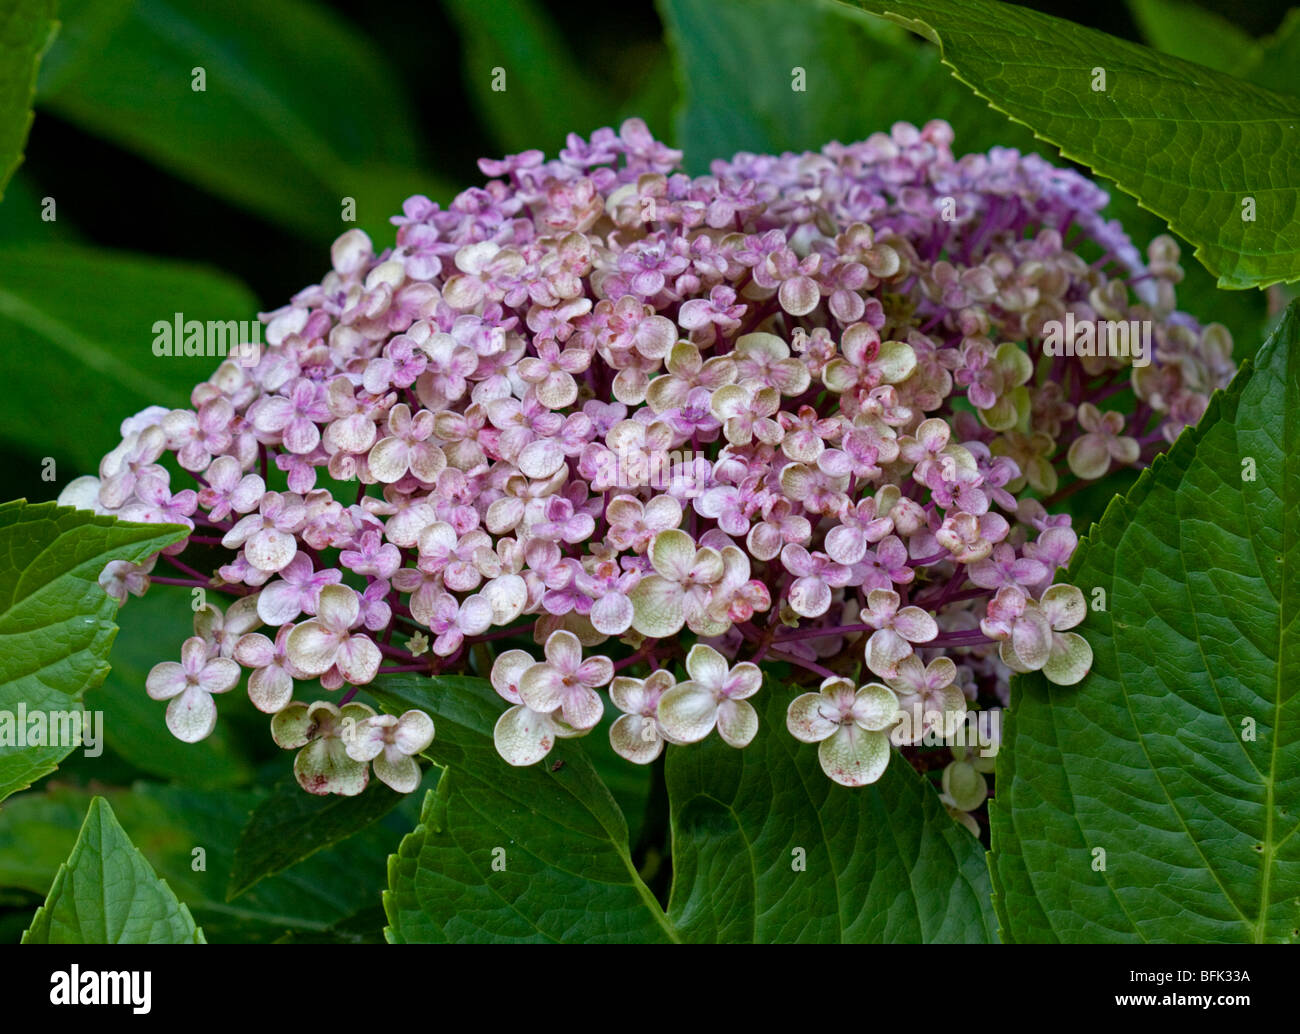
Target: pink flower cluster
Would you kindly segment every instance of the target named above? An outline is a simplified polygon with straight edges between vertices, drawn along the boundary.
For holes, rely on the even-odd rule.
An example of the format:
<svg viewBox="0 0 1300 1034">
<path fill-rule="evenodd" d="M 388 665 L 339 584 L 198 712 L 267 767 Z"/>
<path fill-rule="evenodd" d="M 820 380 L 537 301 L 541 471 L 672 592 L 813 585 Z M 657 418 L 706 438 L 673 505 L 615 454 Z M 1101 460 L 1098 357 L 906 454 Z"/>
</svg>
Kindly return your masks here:
<svg viewBox="0 0 1300 1034">
<path fill-rule="evenodd" d="M 186 524 L 193 534 L 141 568 L 111 564 L 101 583 L 120 600 L 156 581 L 205 588 L 237 597 L 226 613 L 209 604 L 176 662 L 160 663 L 147 684 L 177 737 L 197 741 L 213 729 L 216 695 L 238 684 L 241 671 L 309 791 L 359 793 L 369 773 L 408 790 L 434 728 L 425 715 L 379 716 L 350 697 L 385 672 L 470 670 L 486 676 L 510 705 L 497 726 L 497 748 L 512 765 L 538 762 L 560 737 L 587 733 L 605 714 L 604 689 L 623 715 L 611 727 L 615 749 L 639 764 L 713 731 L 738 748 L 755 736 L 761 663 L 783 663 L 824 685 L 791 706 L 790 732 L 822 747 L 827 774 L 851 786 L 877 779 L 891 753 L 885 735 L 905 707 L 941 716 L 915 727 L 951 729 L 968 705 L 1004 703 L 1010 671 L 1038 670 L 1065 684 L 1086 674 L 1092 653 L 1072 628 L 1086 613 L 1079 590 L 1053 582 L 1078 542 L 1056 501 L 1118 465 L 1145 464 L 1233 374 L 1227 333 L 1174 310 L 1178 248 L 1162 237 L 1142 256 L 1101 211 L 1107 196 L 1079 175 L 1007 149 L 955 159 L 947 124 L 906 125 L 818 153 L 737 156 L 697 178 L 676 171 L 680 157 L 635 120 L 569 142 L 553 161 L 534 151 L 480 164 L 490 181 L 441 206 L 419 196 L 405 202 L 394 245 L 377 252 L 365 232 L 348 230 L 334 244 L 326 277 L 265 317 L 267 348 L 251 369 L 229 360 L 192 393 L 190 409 L 150 408 L 122 424 L 123 443 L 61 498 L 130 520 Z M 1122 356 L 1049 354 L 1045 326 L 1069 314 L 1076 325 L 1134 319 L 1155 328 L 1149 366 Z M 315 679 L 340 702 L 294 700 Z"/>
</svg>

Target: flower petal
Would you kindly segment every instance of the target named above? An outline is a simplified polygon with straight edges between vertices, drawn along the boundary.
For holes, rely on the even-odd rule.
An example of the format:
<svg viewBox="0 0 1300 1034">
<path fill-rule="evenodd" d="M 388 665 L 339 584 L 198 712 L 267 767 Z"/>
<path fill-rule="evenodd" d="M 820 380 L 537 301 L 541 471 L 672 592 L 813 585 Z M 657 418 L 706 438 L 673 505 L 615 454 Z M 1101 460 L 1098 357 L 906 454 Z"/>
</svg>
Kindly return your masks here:
<svg viewBox="0 0 1300 1034">
<path fill-rule="evenodd" d="M 791 735 L 796 739 L 806 743 L 820 742 L 833 734 L 839 726 L 840 722 L 827 717 L 824 712 L 831 712 L 831 706 L 826 695 L 819 692 L 809 692 L 801 695 L 792 700 L 787 710 L 787 727 Z"/>
<path fill-rule="evenodd" d="M 527 766 L 543 759 L 554 746 L 557 732 L 556 727 L 549 715 L 537 712 L 522 704 L 511 708 L 501 715 L 494 728 L 494 742 L 499 755 L 512 766 Z"/>
<path fill-rule="evenodd" d="M 186 689 L 188 682 L 184 668 L 180 663 L 170 661 L 157 663 L 150 671 L 146 679 L 146 691 L 149 697 L 155 700 L 166 700 L 177 696 Z"/>
<path fill-rule="evenodd" d="M 307 704 L 301 701 L 290 704 L 274 715 L 271 722 L 272 737 L 276 744 L 283 749 L 295 749 L 308 743 L 316 721 L 311 715 Z"/>
<path fill-rule="evenodd" d="M 435 737 L 435 723 L 425 712 L 412 708 L 402 714 L 397 724 L 397 729 L 392 742 L 402 754 L 415 755 L 426 749 Z"/>
<path fill-rule="evenodd" d="M 627 594 L 634 611 L 632 626 L 635 630 L 648 637 L 662 639 L 675 635 L 682 627 L 685 621 L 682 590 L 678 584 L 656 574 L 645 577 Z"/>
<path fill-rule="evenodd" d="M 347 756 L 343 743 L 336 737 L 311 742 L 298 753 L 293 766 L 295 775 L 301 787 L 309 793 L 322 796 L 332 793 L 344 796 L 355 796 L 364 790 L 369 781 L 369 764 L 355 761 Z"/>
<path fill-rule="evenodd" d="M 208 736 L 215 728 L 217 709 L 210 695 L 199 687 L 191 685 L 171 701 L 166 712 L 166 723 L 168 728 L 177 739 L 187 743 L 199 742 Z"/>
<path fill-rule="evenodd" d="M 686 658 L 685 664 L 691 680 L 701 686 L 711 691 L 720 691 L 726 682 L 729 670 L 727 660 L 715 649 L 705 644 L 698 643 L 691 648 Z"/>
<path fill-rule="evenodd" d="M 857 724 L 867 731 L 882 731 L 888 729 L 897 720 L 899 707 L 898 699 L 892 690 L 879 683 L 869 683 L 858 690 L 851 713 Z"/>
<path fill-rule="evenodd" d="M 948 765 L 942 773 L 942 789 L 953 801 L 954 806 L 964 811 L 971 811 L 979 807 L 988 796 L 987 781 L 969 762 L 956 761 Z"/>
<path fill-rule="evenodd" d="M 888 766 L 891 750 L 888 737 L 884 732 L 864 731 L 853 723 L 842 727 L 819 745 L 818 756 L 823 771 L 835 782 L 848 787 L 858 787 L 871 784 L 878 780 Z"/>
<path fill-rule="evenodd" d="M 360 603 L 356 591 L 345 585 L 337 584 L 323 586 L 320 592 L 317 607 L 316 618 L 331 630 L 342 632 L 356 624 L 360 610 Z"/>
<path fill-rule="evenodd" d="M 199 677 L 198 685 L 205 693 L 212 694 L 227 692 L 238 683 L 241 673 L 240 666 L 233 660 L 219 657 L 211 660 L 204 667 Z"/>
<path fill-rule="evenodd" d="M 373 765 L 375 776 L 398 793 L 409 793 L 418 788 L 421 778 L 420 766 L 414 758 L 397 753 L 385 751 L 374 758 Z"/>
<path fill-rule="evenodd" d="M 521 704 L 523 699 L 519 696 L 518 687 L 519 679 L 527 669 L 537 663 L 535 658 L 524 650 L 513 649 L 500 654 L 495 661 L 491 670 L 490 679 L 492 685 L 499 695 L 513 704 Z"/>
<path fill-rule="evenodd" d="M 897 632 L 912 643 L 921 643 L 930 641 L 938 635 L 938 626 L 934 619 L 927 611 L 915 606 L 909 606 L 901 609 L 894 618 L 894 627 Z"/>
<path fill-rule="evenodd" d="M 366 635 L 360 634 L 351 637 L 338 648 L 335 661 L 343 677 L 352 685 L 366 685 L 374 679 L 383 656 L 377 645 Z"/>
<path fill-rule="evenodd" d="M 1090 670 L 1093 658 L 1091 647 L 1083 637 L 1074 632 L 1054 633 L 1051 654 L 1042 669 L 1045 676 L 1052 682 L 1059 685 L 1072 685 L 1080 681 Z"/>
<path fill-rule="evenodd" d="M 747 700 L 725 700 L 717 707 L 717 725 L 720 736 L 728 744 L 737 748 L 742 748 L 748 745 L 757 733 L 759 722 L 757 712 Z"/>
<path fill-rule="evenodd" d="M 305 674 L 311 676 L 320 676 L 332 666 L 339 647 L 339 637 L 326 629 L 319 620 L 311 620 L 295 626 L 287 639 L 286 654 L 291 663 Z"/>
<path fill-rule="evenodd" d="M 255 707 L 264 713 L 275 714 L 290 703 L 294 690 L 293 678 L 283 668 L 276 666 L 269 666 L 254 671 L 248 681 L 248 694 Z"/>
<path fill-rule="evenodd" d="M 668 736 L 677 741 L 685 743 L 697 742 L 709 734 L 716 724 L 718 713 L 717 702 L 712 692 L 694 682 L 686 681 L 666 692 L 660 700 L 657 712 L 659 721 Z"/>
<path fill-rule="evenodd" d="M 1044 591 L 1040 599 L 1040 606 L 1052 629 L 1056 631 L 1063 631 L 1076 626 L 1082 622 L 1087 614 L 1087 607 L 1082 591 L 1076 587 L 1068 584 L 1054 584 Z"/>
<path fill-rule="evenodd" d="M 636 714 L 624 714 L 610 726 L 610 743 L 615 752 L 625 759 L 636 764 L 647 764 L 655 760 L 663 750 L 663 741 L 659 734 L 656 720 Z"/>
</svg>

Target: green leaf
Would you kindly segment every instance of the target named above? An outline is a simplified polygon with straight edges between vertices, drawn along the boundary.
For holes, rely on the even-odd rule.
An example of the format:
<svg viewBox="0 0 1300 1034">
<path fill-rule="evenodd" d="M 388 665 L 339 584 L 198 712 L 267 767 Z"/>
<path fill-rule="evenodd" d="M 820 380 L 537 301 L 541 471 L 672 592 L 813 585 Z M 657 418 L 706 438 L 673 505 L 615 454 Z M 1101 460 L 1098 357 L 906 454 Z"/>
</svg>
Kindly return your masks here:
<svg viewBox="0 0 1300 1034">
<path fill-rule="evenodd" d="M 1260 942 L 1300 940 L 1300 699 L 1294 674 L 1300 670 L 1300 546 L 1295 517 L 1300 510 L 1300 304 L 1294 302 L 1276 333 L 1227 390 L 1214 396 L 1204 418 L 1151 467 L 1080 544 L 1066 579 L 1103 604 L 1080 628 L 1095 652 L 1092 672 L 1076 687 L 1053 686 L 1037 675 L 1013 679 L 1011 711 L 997 765 L 997 800 L 991 805 L 993 869 L 1003 938 L 1018 941 Z"/>
<path fill-rule="evenodd" d="M 38 105 L 222 197 L 309 236 L 328 241 L 350 227 L 341 220 L 343 198 L 354 197 L 362 225 L 376 227 L 397 210 L 389 183 L 394 170 L 419 168 L 419 135 L 405 99 L 391 80 L 382 55 L 356 31 L 322 6 L 295 0 L 67 0 L 61 13 L 66 28 L 41 73 Z M 426 175 L 423 191 L 435 196 L 450 192 Z M 203 70 L 205 89 L 195 90 L 195 69 Z"/>
<path fill-rule="evenodd" d="M 1297 68 L 1300 64 L 1300 9 L 1293 7 L 1287 14 L 1276 33 L 1262 42 L 1258 62 L 1244 73 L 1251 81 L 1264 88 L 1292 95 L 1300 95 L 1300 78 L 1297 74 Z"/>
<path fill-rule="evenodd" d="M 321 797 L 306 793 L 291 775 L 275 785 L 269 797 L 257 806 L 241 833 L 234 857 L 234 866 L 226 896 L 231 901 L 266 877 L 279 873 L 321 850 L 349 837 L 373 824 L 395 808 L 404 798 L 376 780 L 362 793 L 354 797 L 331 796 Z"/>
<path fill-rule="evenodd" d="M 70 856 L 60 869 L 44 905 L 38 909 L 31 925 L 21 940 L 25 944 L 164 944 L 205 943 L 204 934 L 196 925 L 188 909 L 156 874 L 122 829 L 106 799 L 96 796 L 91 802 L 86 819 Z"/>
<path fill-rule="evenodd" d="M 980 150 L 996 145 L 1043 150 L 1030 133 L 1008 122 L 950 80 L 935 53 L 895 27 L 836 6 L 799 0 L 658 0 L 676 62 L 684 101 L 678 118 L 678 145 L 684 149 L 686 168 L 702 173 L 715 158 L 729 158 L 738 151 L 769 153 L 820 148 L 831 140 L 854 141 L 904 120 L 920 125 L 936 117 L 951 121 L 961 151 Z M 794 78 L 802 70 L 802 84 Z"/>
<path fill-rule="evenodd" d="M 220 721 L 211 735 L 198 743 L 185 743 L 168 734 L 164 725 L 165 705 L 149 698 L 144 687 L 148 672 L 159 662 L 177 658 L 183 640 L 193 634 L 191 598 L 188 589 L 154 584 L 143 598 L 129 597 L 119 616 L 120 629 L 108 658 L 112 667 L 97 696 L 97 707 L 105 712 L 105 738 L 108 748 L 141 772 L 204 790 L 246 784 L 254 776 L 248 745 L 233 734 L 225 721 Z M 236 701 L 222 700 L 223 719 Z"/>
<path fill-rule="evenodd" d="M 768 689 L 765 723 L 757 742 L 741 752 L 716 742 L 669 750 L 667 777 L 672 809 L 674 883 L 667 918 L 631 866 L 625 821 L 589 763 L 582 740 L 561 740 L 542 765 L 512 769 L 495 754 L 490 732 L 504 705 L 484 680 L 393 676 L 372 687 L 373 695 L 388 708 L 422 707 L 436 719 L 437 735 L 427 754 L 447 769 L 426 802 L 421 824 L 390 861 L 386 906 L 392 941 L 675 941 L 924 940 L 989 941 L 993 935 L 988 876 L 979 843 L 951 821 L 932 790 L 897 756 L 881 785 L 856 792 L 832 785 L 820 770 L 814 748 L 801 748 L 783 728 L 788 695 Z M 795 847 L 803 848 L 804 872 L 795 867 Z"/>
<path fill-rule="evenodd" d="M 0 801 L 52 770 L 74 747 L 66 734 L 80 714 L 83 693 L 104 681 L 109 650 L 117 629 L 113 619 L 118 604 L 96 582 L 106 564 L 114 560 L 139 562 L 187 534 L 181 526 L 133 524 L 49 503 L 33 504 L 17 501 L 0 504 Z M 29 720 L 39 714 L 43 741 L 57 739 L 61 745 L 31 745 L 38 728 Z M 20 705 L 29 718 L 20 725 Z"/>
<path fill-rule="evenodd" d="M 38 244 L 45 247 L 52 243 L 76 242 L 81 236 L 69 217 L 46 221 L 42 216 L 47 210 L 43 202 L 47 196 L 38 187 L 28 171 L 20 168 L 10 180 L 4 194 L 3 218 L 0 218 L 0 247 L 16 244 Z"/>
<path fill-rule="evenodd" d="M 0 409 L 0 437 L 21 444 L 34 456 L 70 457 L 80 468 L 67 478 L 97 471 L 100 459 L 120 442 L 119 422 L 149 405 L 188 406 L 192 387 L 208 378 L 222 361 L 220 357 L 156 356 L 153 351 L 155 321 L 172 322 L 179 311 L 186 320 L 256 321 L 257 300 L 236 280 L 200 267 L 120 253 L 67 245 L 26 245 L 0 246 L 0 377 L 20 404 Z M 69 405 L 69 400 L 94 400 L 94 405 Z"/>
<path fill-rule="evenodd" d="M 1300 58 L 1300 9 L 1294 8 L 1288 12 L 1277 32 L 1265 40 L 1256 40 L 1224 18 L 1195 4 L 1172 0 L 1130 0 L 1130 7 L 1145 38 L 1153 47 L 1170 54 L 1237 77 L 1278 93 L 1294 96 L 1300 94 L 1300 78 L 1295 71 Z"/>
<path fill-rule="evenodd" d="M 975 0 L 837 0 L 847 5 L 888 18 L 935 42 L 953 73 L 994 107 L 1129 192 L 1194 246 L 1199 260 L 1227 287 L 1264 286 L 1300 276 L 1300 102 L 1205 68 L 1020 6 Z M 1094 69 L 1105 69 L 1105 90 L 1093 90 Z M 1245 199 L 1255 199 L 1255 221 L 1243 220 Z"/>
<path fill-rule="evenodd" d="M 57 28 L 54 0 L 17 0 L 0 13 L 0 198 L 3 198 L 7 183 L 22 161 L 24 148 L 33 119 L 32 104 L 35 93 L 37 74 L 42 56 L 54 38 Z"/>
<path fill-rule="evenodd" d="M 498 145 L 509 154 L 537 147 L 554 155 L 571 131 L 585 135 L 611 122 L 615 107 L 605 91 L 592 84 L 573 56 L 568 44 L 542 7 L 532 0 L 443 0 L 442 6 L 459 31 L 463 74 L 469 98 Z"/>
<path fill-rule="evenodd" d="M 995 940 L 988 871 L 979 842 L 950 818 L 935 793 L 896 752 L 879 783 L 855 790 L 832 783 L 821 770 L 816 747 L 793 740 L 785 726 L 785 712 L 794 694 L 768 681 L 762 692 L 760 733 L 749 747 L 737 751 L 716 738 L 685 748 L 669 747 L 666 775 L 672 808 L 674 882 L 668 911 L 683 940 L 713 942 L 946 942 L 983 943 Z"/>
<path fill-rule="evenodd" d="M 250 813 L 267 798 L 266 792 L 203 791 L 136 782 L 132 788 L 103 791 L 133 842 L 190 908 L 211 942 L 270 942 L 288 932 L 322 935 L 362 910 L 379 907 L 388 854 L 415 822 L 414 809 L 403 806 L 366 830 L 274 876 L 266 878 L 233 903 L 224 900 L 236 845 Z M 0 886 L 44 893 L 72 845 L 91 795 L 85 790 L 53 786 L 43 792 L 34 791 L 11 798 L 0 812 Z"/>
<path fill-rule="evenodd" d="M 1129 7 L 1144 38 L 1155 49 L 1230 75 L 1246 78 L 1246 72 L 1259 58 L 1260 48 L 1252 37 L 1225 18 L 1194 3 L 1185 3 L 1174 0 L 1129 0 Z"/>
<path fill-rule="evenodd" d="M 661 909 L 632 866 L 625 819 L 576 741 L 562 741 L 543 765 L 511 769 L 495 752 L 491 730 L 505 706 L 485 679 L 387 676 L 369 687 L 374 698 L 395 711 L 417 706 L 433 716 L 437 734 L 426 754 L 445 769 L 435 790 L 427 794 L 420 824 L 389 861 L 389 889 L 384 896 L 392 942 L 503 941 L 659 942 L 676 939 Z"/>
</svg>

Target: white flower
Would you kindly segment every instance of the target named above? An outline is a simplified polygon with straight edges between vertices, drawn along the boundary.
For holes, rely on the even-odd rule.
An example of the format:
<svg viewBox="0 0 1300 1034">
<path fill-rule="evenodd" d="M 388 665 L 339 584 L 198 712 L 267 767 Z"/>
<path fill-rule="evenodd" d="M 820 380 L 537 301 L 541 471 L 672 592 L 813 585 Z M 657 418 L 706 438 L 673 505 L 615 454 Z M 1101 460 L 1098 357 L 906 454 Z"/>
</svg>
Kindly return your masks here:
<svg viewBox="0 0 1300 1034">
<path fill-rule="evenodd" d="M 347 756 L 356 761 L 373 761 L 374 773 L 380 780 L 399 793 L 409 793 L 418 787 L 420 780 L 420 768 L 414 757 L 429 746 L 435 736 L 434 722 L 421 710 L 408 710 L 399 717 L 387 714 L 366 718 L 350 726 L 345 724 L 343 737 Z"/>
<path fill-rule="evenodd" d="M 818 756 L 822 769 L 834 781 L 847 787 L 858 787 L 876 782 L 888 766 L 891 750 L 888 730 L 898 718 L 898 699 L 887 686 L 872 682 L 855 690 L 850 679 L 831 677 L 824 680 L 819 692 L 803 694 L 792 701 L 787 712 L 787 727 L 794 738 L 807 743 L 819 742 Z"/>
<path fill-rule="evenodd" d="M 716 725 L 723 740 L 733 747 L 742 748 L 751 742 L 758 729 L 758 714 L 747 699 L 762 687 L 762 674 L 754 663 L 743 662 L 729 668 L 726 660 L 718 651 L 704 644 L 695 644 L 687 656 L 686 666 L 690 679 L 665 692 L 659 701 L 658 719 L 669 738 L 684 743 L 697 742 L 709 734 Z"/>
<path fill-rule="evenodd" d="M 583 734 L 562 721 L 552 712 L 535 711 L 522 701 L 519 688 L 522 675 L 537 663 L 531 655 L 521 650 L 509 650 L 497 657 L 489 679 L 500 696 L 515 705 L 500 716 L 494 728 L 494 742 L 499 755 L 512 766 L 527 766 L 543 759 L 553 747 L 557 738 L 573 737 Z"/>
<path fill-rule="evenodd" d="M 665 669 L 657 669 L 644 680 L 624 677 L 614 678 L 610 688 L 610 698 L 623 713 L 610 727 L 611 747 L 623 758 L 637 764 L 647 764 L 657 758 L 662 751 L 666 737 L 657 717 L 658 704 L 664 693 L 673 688 L 675 683 L 673 675 Z"/>
</svg>

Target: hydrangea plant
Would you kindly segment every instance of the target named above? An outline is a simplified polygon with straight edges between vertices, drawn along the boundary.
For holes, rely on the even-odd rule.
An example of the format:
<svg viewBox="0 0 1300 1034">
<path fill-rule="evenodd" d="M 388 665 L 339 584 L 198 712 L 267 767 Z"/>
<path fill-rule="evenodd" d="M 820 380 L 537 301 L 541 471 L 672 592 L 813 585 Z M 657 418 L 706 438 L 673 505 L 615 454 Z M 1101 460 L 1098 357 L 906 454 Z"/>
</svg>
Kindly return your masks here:
<svg viewBox="0 0 1300 1034">
<path fill-rule="evenodd" d="M 251 364 L 229 359 L 192 392 L 190 409 L 153 406 L 123 421 L 121 443 L 59 500 L 137 522 L 185 525 L 190 534 L 141 564 L 110 563 L 99 583 L 120 601 L 161 582 L 229 597 L 199 610 L 179 662 L 161 659 L 147 680 L 174 736 L 191 743 L 213 732 L 219 695 L 241 678 L 309 793 L 357 795 L 374 775 L 401 792 L 419 784 L 413 760 L 436 733 L 427 714 L 380 715 L 352 698 L 384 673 L 486 673 L 505 704 L 494 735 L 503 763 L 538 764 L 561 738 L 590 734 L 611 702 L 627 716 L 610 727 L 612 749 L 635 765 L 714 734 L 740 750 L 756 737 L 763 665 L 784 661 L 811 690 L 789 704 L 787 734 L 818 747 L 826 776 L 854 788 L 877 781 L 895 749 L 951 734 L 969 709 L 1005 706 L 1011 672 L 1040 671 L 1060 685 L 1076 684 L 1091 667 L 1082 591 L 1058 579 L 1078 542 L 1059 500 L 1118 466 L 1144 465 L 1198 417 L 1234 371 L 1228 332 L 1177 310 L 1178 246 L 1165 235 L 1141 250 L 1102 211 L 1108 196 L 1079 174 L 1007 148 L 955 157 L 952 128 L 940 119 L 808 153 L 740 154 L 695 178 L 679 171 L 680 156 L 635 119 L 569 141 L 552 160 L 535 150 L 479 163 L 486 180 L 443 207 L 419 195 L 406 201 L 391 244 L 351 229 L 334 241 L 327 275 L 264 316 L 267 346 Z M 1045 338 L 1068 317 L 1077 326 L 1136 321 L 1155 327 L 1151 354 L 1056 355 Z M 944 775 L 945 794 L 958 810 L 983 801 L 981 770 L 958 758 Z M 1139 400 L 1128 415 L 1107 403 L 1130 389 Z M 185 484 L 158 462 L 173 453 Z"/>
<path fill-rule="evenodd" d="M 1131 0 L 1134 24 L 1152 48 L 997 0 L 664 0 L 608 18 L 534 0 L 440 0 L 443 20 L 361 5 L 339 18 L 325 0 L 62 4 L 9 0 L 0 63 L 0 370 L 9 392 L 0 420 L 14 502 L 0 503 L 0 929 L 27 942 L 1258 942 L 1299 940 L 1297 657 L 1300 349 L 1300 90 L 1292 73 L 1300 17 L 1259 38 L 1180 0 Z M 33 109 L 58 116 L 15 176 Z"/>
</svg>

